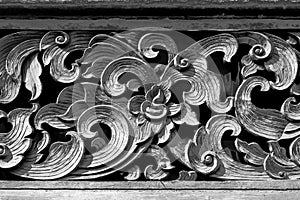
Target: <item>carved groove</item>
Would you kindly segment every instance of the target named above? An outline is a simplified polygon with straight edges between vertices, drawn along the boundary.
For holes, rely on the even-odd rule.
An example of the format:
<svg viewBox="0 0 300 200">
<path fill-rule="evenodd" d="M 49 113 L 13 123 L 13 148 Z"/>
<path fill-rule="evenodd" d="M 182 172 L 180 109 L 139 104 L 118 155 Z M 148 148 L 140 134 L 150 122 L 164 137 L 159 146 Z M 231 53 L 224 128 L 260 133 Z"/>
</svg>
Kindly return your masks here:
<svg viewBox="0 0 300 200">
<path fill-rule="evenodd" d="M 0 39 L 0 120 L 0 171 L 23 178 L 43 180 L 61 179 L 68 180 L 98 179 L 103 180 L 108 177 L 124 180 L 209 180 L 213 178 L 231 180 L 300 179 L 300 129 L 299 78 L 298 65 L 300 40 L 297 32 L 272 33 L 255 32 L 251 31 L 219 33 L 211 32 L 208 36 L 197 38 L 175 31 L 157 28 L 141 28 L 134 30 L 107 34 L 88 31 L 51 31 L 47 33 L 41 31 L 19 32 L 7 35 Z M 264 97 L 269 95 L 273 98 Z"/>
</svg>

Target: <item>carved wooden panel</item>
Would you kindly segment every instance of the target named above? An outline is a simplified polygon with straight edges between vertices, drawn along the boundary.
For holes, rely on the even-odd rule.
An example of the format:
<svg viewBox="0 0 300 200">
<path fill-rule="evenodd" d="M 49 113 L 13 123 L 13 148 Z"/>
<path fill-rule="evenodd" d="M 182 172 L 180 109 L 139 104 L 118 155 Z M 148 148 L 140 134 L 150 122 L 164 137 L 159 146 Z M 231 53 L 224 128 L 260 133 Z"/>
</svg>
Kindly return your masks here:
<svg viewBox="0 0 300 200">
<path fill-rule="evenodd" d="M 300 110 L 299 97 L 300 93 L 298 65 L 300 33 L 293 30 L 262 31 L 179 31 L 155 27 L 148 27 L 123 31 L 119 30 L 101 31 L 27 31 L 8 30 L 1 33 L 0 46 L 0 77 L 1 91 L 0 100 L 1 106 L 0 164 L 2 180 L 51 180 L 55 179 L 68 180 L 156 180 L 247 180 L 298 179 L 300 174 Z"/>
<path fill-rule="evenodd" d="M 298 180 L 299 164 L 299 73 L 298 69 L 300 24 L 299 15 L 299 0 L 122 0 L 0 0 L 0 199 L 170 199 L 298 199 L 300 184 Z"/>
</svg>

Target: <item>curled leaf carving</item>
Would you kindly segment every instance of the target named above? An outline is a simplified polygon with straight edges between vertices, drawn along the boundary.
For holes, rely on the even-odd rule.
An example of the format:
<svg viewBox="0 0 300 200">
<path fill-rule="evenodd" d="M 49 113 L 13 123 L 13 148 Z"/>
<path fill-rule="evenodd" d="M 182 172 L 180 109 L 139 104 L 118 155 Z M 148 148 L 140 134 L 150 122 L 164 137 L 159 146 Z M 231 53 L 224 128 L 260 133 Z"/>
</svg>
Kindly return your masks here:
<svg viewBox="0 0 300 200">
<path fill-rule="evenodd" d="M 281 112 L 274 109 L 264 109 L 256 107 L 251 101 L 251 92 L 255 86 L 260 86 L 262 91 L 268 91 L 270 88 L 270 83 L 265 78 L 261 77 L 254 76 L 246 79 L 239 88 L 236 94 L 236 99 L 235 103 L 236 111 L 236 115 L 239 120 L 248 131 L 253 134 L 270 139 L 279 139 L 282 135 L 285 128 L 288 122 L 283 116 Z"/>
<path fill-rule="evenodd" d="M 101 74 L 101 84 L 109 95 L 116 96 L 121 95 L 125 90 L 125 86 L 119 83 L 118 82 L 119 76 L 126 72 L 129 73 L 135 74 L 139 79 L 140 80 L 142 85 L 144 85 L 158 82 L 158 78 L 157 76 L 151 67 L 140 59 L 133 57 L 122 57 L 120 58 L 115 60 L 108 64 Z"/>
<path fill-rule="evenodd" d="M 175 55 L 178 53 L 177 46 L 174 40 L 169 36 L 165 34 L 159 33 L 150 33 L 143 35 L 140 39 L 138 43 L 138 49 L 145 57 L 150 58 L 156 58 L 159 52 L 155 52 L 153 49 L 155 45 L 164 47 L 164 48 L 168 53 L 168 63 L 173 59 L 174 55 Z"/>
<path fill-rule="evenodd" d="M 229 63 L 231 58 L 237 50 L 238 46 L 237 40 L 232 35 L 226 34 L 221 34 L 216 36 L 201 40 L 187 48 L 183 51 L 177 54 L 167 67 L 160 79 L 169 81 L 173 84 L 180 80 L 185 80 L 189 82 L 191 86 L 191 90 L 183 92 L 183 99 L 190 104 L 195 105 L 199 105 L 206 102 L 211 109 L 217 112 L 226 112 L 231 109 L 233 102 L 233 98 L 229 97 L 222 101 L 222 92 L 224 92 L 224 86 L 218 75 L 207 69 L 207 62 L 206 57 L 207 57 L 214 52 L 220 51 L 224 52 L 223 60 Z"/>
<path fill-rule="evenodd" d="M 50 152 L 45 161 L 40 163 L 36 163 L 36 154 L 31 154 L 25 159 L 20 168 L 12 171 L 13 174 L 23 177 L 34 179 L 41 179 L 48 180 L 60 178 L 73 171 L 77 166 L 80 161 L 83 154 L 84 144 L 79 135 L 74 132 L 69 132 L 65 135 L 71 135 L 71 140 L 67 142 L 59 142 L 53 143 L 50 147 L 49 152 Z"/>
<path fill-rule="evenodd" d="M 50 73 L 54 79 L 63 83 L 67 83 L 74 82 L 78 77 L 80 73 L 79 67 L 74 61 L 69 70 L 65 65 L 65 61 L 68 55 L 74 51 L 83 50 L 88 47 L 88 43 L 91 36 L 86 32 L 73 32 L 69 35 L 62 31 L 52 31 L 45 34 L 41 40 L 39 45 L 40 51 L 44 51 L 42 58 L 44 65 L 50 65 Z"/>
<path fill-rule="evenodd" d="M 164 150 L 158 146 L 156 146 L 152 145 L 149 149 L 148 151 L 150 156 L 154 157 L 157 163 L 157 167 L 155 169 L 153 165 L 150 165 L 146 167 L 144 173 L 146 178 L 149 179 L 155 180 L 159 180 L 163 179 L 167 177 L 169 173 L 166 171 L 174 168 L 171 164 L 170 160 Z"/>
<path fill-rule="evenodd" d="M 14 33 L 6 36 L 0 39 L 1 47 L 1 54 L 0 81 L 1 91 L 0 102 L 5 104 L 9 103 L 14 100 L 17 96 L 19 92 L 21 86 L 22 76 L 21 70 L 23 62 L 25 62 L 26 57 L 35 52 L 39 50 L 39 43 L 38 45 L 39 40 L 43 33 L 37 32 L 17 32 L 19 33 Z"/>
<path fill-rule="evenodd" d="M 268 155 L 258 144 L 253 142 L 249 144 L 246 142 L 239 139 L 236 139 L 235 141 L 235 145 L 237 149 L 241 152 L 245 153 L 244 159 L 250 163 L 251 163 L 258 166 L 263 165 L 265 159 Z"/>
<path fill-rule="evenodd" d="M 12 128 L 9 132 L 5 133 L 1 133 L 0 140 L 1 159 L 0 160 L 0 168 L 12 168 L 18 164 L 22 161 L 24 157 L 24 153 L 29 150 L 32 140 L 28 137 L 32 134 L 33 130 L 29 122 L 30 116 L 37 110 L 38 106 L 34 103 L 31 109 L 20 109 L 22 108 L 15 109 L 7 114 L 3 111 L 0 111 L 0 118 L 7 118 L 7 121 L 12 124 Z"/>
<path fill-rule="evenodd" d="M 45 180 L 61 179 L 70 180 L 102 179 L 121 176 L 121 180 L 198 180 L 214 178 L 229 180 L 300 179 L 299 152 L 300 118 L 298 82 L 299 39 L 296 33 L 289 33 L 287 41 L 281 34 L 244 31 L 210 32 L 203 34 L 182 33 L 163 29 L 151 28 L 143 28 L 124 32 L 101 33 L 92 31 L 26 31 L 9 34 L 0 39 L 0 137 L 0 168 L 14 175 L 28 179 Z"/>
</svg>

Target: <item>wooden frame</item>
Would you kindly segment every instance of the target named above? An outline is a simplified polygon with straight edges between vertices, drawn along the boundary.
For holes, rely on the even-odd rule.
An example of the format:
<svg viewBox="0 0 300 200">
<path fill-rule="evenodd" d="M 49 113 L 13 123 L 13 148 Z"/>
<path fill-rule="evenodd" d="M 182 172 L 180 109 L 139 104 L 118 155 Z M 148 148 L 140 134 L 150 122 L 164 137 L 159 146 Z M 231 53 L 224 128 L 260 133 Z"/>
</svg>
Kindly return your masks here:
<svg viewBox="0 0 300 200">
<path fill-rule="evenodd" d="M 74 0 L 66 1 L 55 0 L 51 1 L 2 0 L 0 4 L 0 28 L 4 36 L 14 32 L 24 31 L 43 32 L 44 38 L 48 31 L 64 31 L 68 33 L 79 30 L 94 33 L 117 31 L 123 31 L 145 27 L 158 27 L 183 32 L 214 32 L 209 37 L 224 33 L 252 32 L 256 31 L 260 33 L 265 32 L 269 34 L 277 31 L 286 33 L 291 32 L 295 35 L 292 39 L 297 38 L 300 25 L 300 20 L 298 15 L 300 4 L 296 1 L 266 1 L 254 0 L 244 1 L 210 0 L 202 2 L 194 0 L 182 1 L 176 0 L 171 3 L 163 0 L 138 2 L 133 0 L 121 1 L 93 1 L 83 0 L 79 2 Z M 295 199 L 299 193 L 299 182 L 294 180 L 266 181 L 269 176 L 263 175 L 259 178 L 260 182 L 254 181 L 202 181 L 207 179 L 206 174 L 201 181 L 159 181 L 155 181 L 111 182 L 109 178 L 104 180 L 76 181 L 53 181 L 49 182 L 21 180 L 15 177 L 8 177 L 9 180 L 0 182 L 0 196 L 6 199 L 28 199 L 36 198 L 54 199 L 60 197 L 67 199 L 77 198 L 82 199 L 118 199 L 122 198 L 127 199 L 139 198 L 144 199 L 167 198 L 188 199 L 209 198 L 248 199 L 252 198 L 277 199 L 285 198 Z M 284 160 L 275 167 L 264 169 L 272 178 L 278 178 L 295 177 L 291 179 L 298 179 L 297 145 L 294 157 L 288 156 L 288 161 L 294 162 L 286 164 Z M 288 108 L 290 101 L 286 104 L 286 110 L 282 116 L 290 118 L 293 122 L 299 118 Z M 250 155 L 252 146 L 248 143 L 240 143 L 240 152 Z M 293 136 L 284 135 L 287 139 L 296 138 L 295 124 L 292 124 L 288 132 L 293 132 Z M 270 155 L 283 150 L 271 142 L 273 150 Z M 294 54 L 289 56 L 286 62 L 293 59 L 297 63 L 297 47 Z M 272 39 L 271 43 L 281 44 L 276 37 L 268 35 Z M 195 167 L 200 172 L 209 174 L 206 168 Z M 182 180 L 194 180 L 193 176 L 190 174 Z M 271 140 L 280 140 L 280 137 L 266 136 Z M 290 40 L 287 48 L 298 43 Z M 9 170 L 1 173 L 4 178 Z M 297 70 L 288 76 L 289 78 L 296 74 Z M 238 179 L 244 179 L 247 175 L 241 175 Z M 242 126 L 247 127 L 247 122 L 243 122 Z M 298 140 L 294 140 L 292 144 L 297 144 Z M 44 47 L 43 51 L 47 51 L 48 47 Z M 276 156 L 282 158 L 283 153 Z M 274 159 L 270 165 L 275 164 Z M 252 34 L 252 38 L 258 38 Z M 278 51 L 282 48 L 277 46 Z M 161 161 L 156 157 L 159 164 Z M 257 178 L 248 178 L 254 180 Z"/>
<path fill-rule="evenodd" d="M 135 198 L 144 199 L 166 199 L 170 198 L 179 199 L 235 199 L 233 198 L 244 199 L 295 199 L 299 194 L 299 183 L 294 181 L 286 181 L 280 182 L 276 181 L 262 182 L 198 182 L 195 183 L 191 182 L 131 182 L 124 183 L 116 182 L 72 182 L 54 181 L 46 183 L 44 182 L 34 181 L 36 182 L 1 182 L 1 197 L 5 199 L 55 199 L 59 197 L 65 199 L 70 199 L 74 198 L 79 199 L 121 199 L 131 199 Z"/>
</svg>

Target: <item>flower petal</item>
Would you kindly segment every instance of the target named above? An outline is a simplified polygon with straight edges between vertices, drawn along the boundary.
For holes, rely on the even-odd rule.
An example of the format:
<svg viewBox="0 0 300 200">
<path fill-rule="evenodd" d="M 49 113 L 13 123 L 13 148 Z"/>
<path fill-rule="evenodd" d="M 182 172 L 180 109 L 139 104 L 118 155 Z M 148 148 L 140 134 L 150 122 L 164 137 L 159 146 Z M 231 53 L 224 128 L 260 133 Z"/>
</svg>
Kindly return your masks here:
<svg viewBox="0 0 300 200">
<path fill-rule="evenodd" d="M 146 119 L 143 114 L 139 114 L 137 118 L 136 117 L 136 121 L 137 125 L 141 125 L 145 123 Z"/>
<path fill-rule="evenodd" d="M 153 98 L 152 102 L 156 104 L 164 104 L 165 100 L 165 97 L 163 92 L 161 91 L 163 90 L 159 90 L 157 95 Z"/>
<path fill-rule="evenodd" d="M 153 85 L 149 91 L 148 90 L 145 96 L 147 98 L 145 99 L 151 102 L 153 101 L 154 97 L 156 97 L 160 90 L 160 87 L 156 85 Z"/>
<path fill-rule="evenodd" d="M 153 133 L 156 134 L 160 132 L 165 126 L 166 122 L 165 120 L 161 120 L 160 122 L 155 123 L 151 122 L 151 128 Z"/>
<path fill-rule="evenodd" d="M 146 120 L 145 119 L 145 123 L 142 124 L 139 128 L 139 136 L 137 140 L 139 142 L 143 142 L 147 140 L 147 139 L 155 134 L 159 133 L 163 129 L 165 125 L 165 121 L 161 121 L 158 123 L 153 123 Z"/>
<path fill-rule="evenodd" d="M 168 103 L 171 97 L 171 91 L 169 89 L 171 88 L 172 82 L 173 81 L 166 80 L 168 81 L 164 81 L 159 84 L 160 87 L 164 94 L 165 98 L 165 99 L 164 103 Z"/>
<path fill-rule="evenodd" d="M 137 114 L 139 113 L 141 108 L 141 104 L 145 101 L 145 97 L 142 95 L 138 95 L 133 97 L 128 101 L 127 107 L 128 105 L 128 110 L 133 114 Z"/>
<path fill-rule="evenodd" d="M 168 116 L 172 116 L 177 114 L 181 111 L 182 107 L 182 104 L 181 104 L 172 103 L 168 104 L 168 109 L 169 111 Z"/>
<path fill-rule="evenodd" d="M 140 107 L 140 111 L 141 113 L 145 113 L 147 108 L 151 106 L 151 102 L 150 102 L 146 100 L 146 101 L 143 102 Z"/>
<path fill-rule="evenodd" d="M 162 105 L 156 105 L 152 104 L 151 106 L 146 108 L 146 110 L 145 114 L 147 118 L 155 121 L 160 120 L 161 120 L 167 117 L 167 114 L 168 110 L 166 106 L 161 104 Z"/>
<path fill-rule="evenodd" d="M 146 120 L 145 123 L 142 124 L 139 128 L 139 132 L 137 140 L 138 144 L 139 142 L 143 142 L 146 141 L 151 135 L 152 137 L 152 134 L 151 123 Z"/>
<path fill-rule="evenodd" d="M 158 135 L 158 144 L 160 144 L 164 143 L 168 141 L 172 133 L 172 131 L 174 128 L 174 124 L 175 123 L 171 122 L 167 124 L 165 128 L 162 132 L 162 133 Z"/>
<path fill-rule="evenodd" d="M 165 104 L 168 103 L 170 99 L 172 94 L 170 90 L 163 90 L 165 98 L 165 103 L 164 101 Z"/>
<path fill-rule="evenodd" d="M 132 79 L 128 81 L 126 85 L 128 89 L 132 91 L 137 92 L 140 87 L 142 86 L 141 82 L 137 79 Z"/>
</svg>

